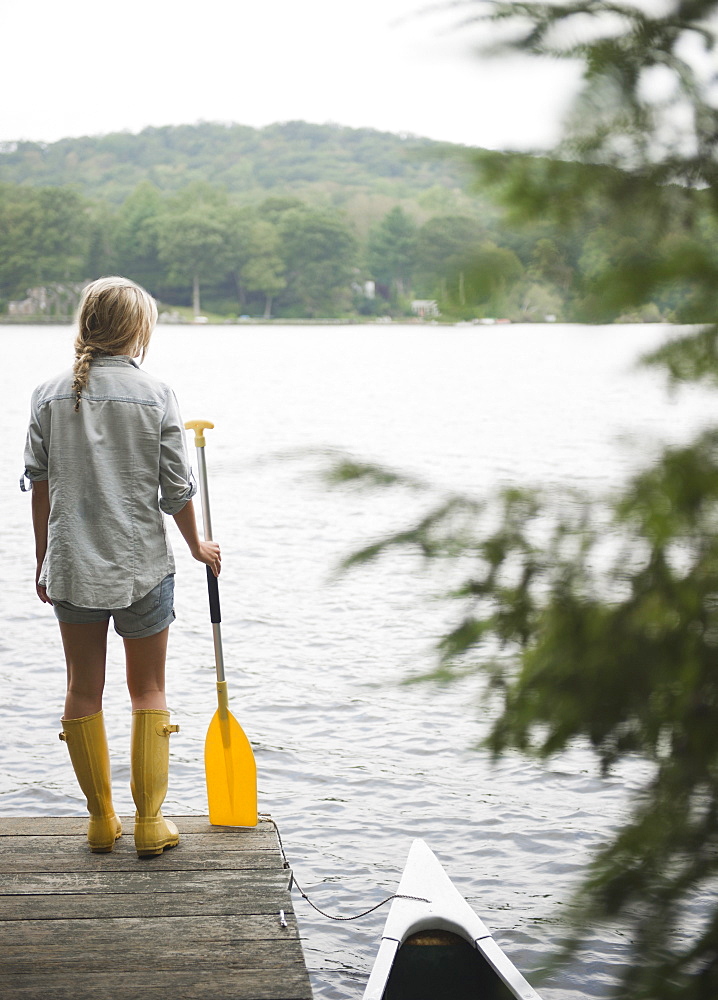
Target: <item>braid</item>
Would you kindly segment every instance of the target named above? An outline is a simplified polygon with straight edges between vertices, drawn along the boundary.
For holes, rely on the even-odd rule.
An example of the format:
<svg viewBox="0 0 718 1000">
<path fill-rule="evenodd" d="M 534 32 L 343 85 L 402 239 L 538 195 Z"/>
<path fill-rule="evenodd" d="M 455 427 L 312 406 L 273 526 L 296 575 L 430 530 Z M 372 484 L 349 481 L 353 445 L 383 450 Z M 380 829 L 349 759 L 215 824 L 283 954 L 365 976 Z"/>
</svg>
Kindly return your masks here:
<svg viewBox="0 0 718 1000">
<path fill-rule="evenodd" d="M 90 363 L 98 352 L 92 345 L 85 345 L 81 348 L 77 348 L 75 362 L 73 370 L 74 374 L 74 379 L 72 385 L 76 398 L 74 408 L 75 412 L 79 411 L 82 391 L 86 386 L 88 381 L 89 375 Z"/>
</svg>

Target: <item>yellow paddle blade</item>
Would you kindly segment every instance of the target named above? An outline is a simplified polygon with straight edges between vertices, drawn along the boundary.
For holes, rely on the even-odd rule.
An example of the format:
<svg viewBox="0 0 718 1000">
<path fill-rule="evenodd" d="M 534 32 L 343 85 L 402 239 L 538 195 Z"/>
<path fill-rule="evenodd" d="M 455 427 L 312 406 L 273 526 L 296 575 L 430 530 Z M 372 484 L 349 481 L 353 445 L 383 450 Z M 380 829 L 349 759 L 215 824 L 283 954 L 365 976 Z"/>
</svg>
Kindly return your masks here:
<svg viewBox="0 0 718 1000">
<path fill-rule="evenodd" d="M 209 820 L 212 825 L 245 826 L 256 826 L 258 821 L 256 766 L 252 748 L 240 725 L 220 700 L 220 706 L 211 720 L 205 743 L 205 765 L 209 810 Z"/>
</svg>

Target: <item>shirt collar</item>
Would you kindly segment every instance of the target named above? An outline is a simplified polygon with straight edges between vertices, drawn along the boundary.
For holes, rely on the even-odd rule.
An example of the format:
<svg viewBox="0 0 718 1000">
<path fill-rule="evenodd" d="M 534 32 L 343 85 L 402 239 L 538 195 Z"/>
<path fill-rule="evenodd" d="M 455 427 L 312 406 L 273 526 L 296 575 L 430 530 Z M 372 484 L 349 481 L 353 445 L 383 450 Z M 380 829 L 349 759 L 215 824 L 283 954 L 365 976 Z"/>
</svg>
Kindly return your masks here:
<svg viewBox="0 0 718 1000">
<path fill-rule="evenodd" d="M 136 368 L 140 368 L 134 359 L 126 355 L 116 355 L 114 356 L 102 356 L 92 360 L 90 365 L 105 366 L 115 366 L 130 365 Z"/>
</svg>

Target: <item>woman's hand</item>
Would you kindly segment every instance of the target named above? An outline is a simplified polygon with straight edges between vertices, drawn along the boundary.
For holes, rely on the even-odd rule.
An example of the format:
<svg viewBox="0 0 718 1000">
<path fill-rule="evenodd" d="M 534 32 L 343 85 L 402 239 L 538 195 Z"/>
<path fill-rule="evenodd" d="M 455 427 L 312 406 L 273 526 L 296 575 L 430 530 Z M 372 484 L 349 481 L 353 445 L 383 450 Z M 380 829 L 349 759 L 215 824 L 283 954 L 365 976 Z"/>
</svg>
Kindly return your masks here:
<svg viewBox="0 0 718 1000">
<path fill-rule="evenodd" d="M 220 546 L 215 541 L 206 541 L 200 540 L 196 548 L 190 550 L 193 558 L 209 566 L 215 577 L 219 576 L 221 569 L 221 557 Z"/>
<path fill-rule="evenodd" d="M 180 511 L 173 515 L 176 523 L 189 548 L 191 555 L 197 560 L 210 567 L 214 575 L 218 578 L 221 568 L 220 546 L 215 542 L 201 540 L 198 533 L 195 517 L 193 501 L 190 499 Z"/>
<path fill-rule="evenodd" d="M 36 570 L 35 584 L 38 597 L 44 603 L 52 605 L 52 602 L 47 594 L 45 586 L 39 583 L 39 579 L 41 570 L 41 566 L 38 566 Z"/>
</svg>

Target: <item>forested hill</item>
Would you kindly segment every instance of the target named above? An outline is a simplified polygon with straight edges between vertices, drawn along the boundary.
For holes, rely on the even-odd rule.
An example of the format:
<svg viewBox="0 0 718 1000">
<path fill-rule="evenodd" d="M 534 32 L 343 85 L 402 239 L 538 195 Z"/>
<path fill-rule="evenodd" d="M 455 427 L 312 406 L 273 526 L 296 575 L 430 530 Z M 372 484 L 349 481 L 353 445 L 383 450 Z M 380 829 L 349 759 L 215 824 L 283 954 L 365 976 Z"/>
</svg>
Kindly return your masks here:
<svg viewBox="0 0 718 1000">
<path fill-rule="evenodd" d="M 361 190 L 398 199 L 414 197 L 432 187 L 464 188 L 466 179 L 457 157 L 433 156 L 448 147 L 432 140 L 335 125 L 319 125 L 298 121 L 258 128 L 213 123 L 145 128 L 140 134 L 114 133 L 102 136 L 63 139 L 54 143 L 24 142 L 0 144 L 0 183 L 40 186 L 70 186 L 85 196 L 119 204 L 143 181 L 149 181 L 162 192 L 177 192 L 195 180 L 224 188 L 239 200 L 250 202 L 265 193 L 280 189 L 303 197 L 328 196 L 339 203 Z"/>
<path fill-rule="evenodd" d="M 259 129 L 210 123 L 146 129 L 140 133 L 0 145 L 0 318 L 70 317 L 85 282 L 102 274 L 125 274 L 149 289 L 170 317 L 179 309 L 230 319 L 243 316 L 284 318 L 441 316 L 466 320 L 501 318 L 521 320 L 615 318 L 600 277 L 606 261 L 640 261 L 653 237 L 631 216 L 621 240 L 603 221 L 599 201 L 570 227 L 549 224 L 541 216 L 529 226 L 517 226 L 502 215 L 497 189 L 521 160 L 509 155 L 494 159 L 495 185 L 479 182 L 476 150 L 364 129 L 292 122 Z M 627 318 L 669 319 L 690 300 L 692 284 L 673 282 Z M 666 252 L 678 253 L 683 225 L 678 215 L 665 230 Z M 535 160 L 531 169 L 547 170 L 547 162 Z"/>
</svg>

